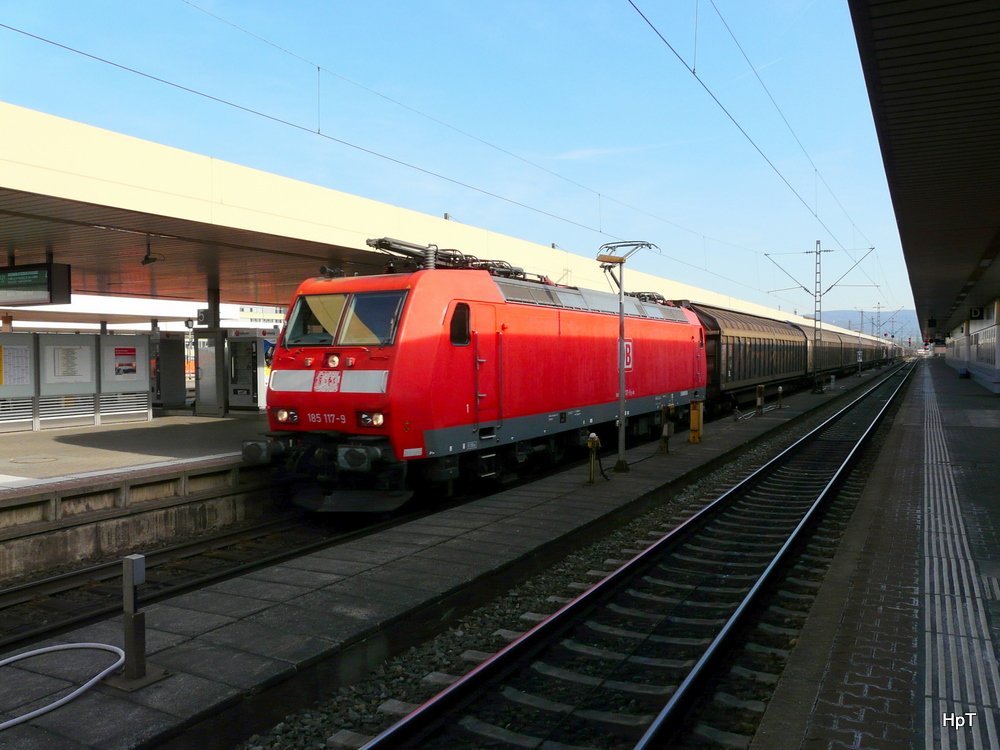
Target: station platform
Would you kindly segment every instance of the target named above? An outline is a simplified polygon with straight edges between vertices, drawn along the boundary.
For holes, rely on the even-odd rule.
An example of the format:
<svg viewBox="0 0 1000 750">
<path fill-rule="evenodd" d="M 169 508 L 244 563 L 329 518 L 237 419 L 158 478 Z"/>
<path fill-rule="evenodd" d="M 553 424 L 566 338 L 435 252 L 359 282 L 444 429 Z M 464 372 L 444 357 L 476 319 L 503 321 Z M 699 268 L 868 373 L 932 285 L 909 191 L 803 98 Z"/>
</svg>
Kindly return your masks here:
<svg viewBox="0 0 1000 750">
<path fill-rule="evenodd" d="M 596 529 L 607 516 L 639 501 L 653 502 L 663 486 L 683 476 L 705 470 L 765 432 L 854 387 L 869 383 L 876 373 L 868 372 L 861 378 L 846 378 L 824 394 L 802 393 L 785 399 L 783 406 L 751 419 L 710 423 L 700 445 L 675 437 L 666 456 L 652 444 L 628 451 L 629 473 L 612 475 L 611 481 L 588 485 L 580 468 L 453 508 L 387 531 L 311 554 L 148 607 L 145 611 L 148 662 L 167 671 L 165 679 L 129 692 L 102 683 L 60 708 L 0 733 L 0 747 L 58 749 L 160 747 L 229 748 L 253 732 L 269 728 L 293 708 L 316 701 L 333 688 L 362 676 L 374 657 L 383 658 L 407 645 L 419 629 L 438 625 L 461 600 L 459 592 L 470 582 L 507 581 L 530 561 L 536 564 L 568 537 Z M 5 667 L 0 684 L 0 722 L 19 716 L 59 698 L 111 663 L 106 652 L 72 651 L 49 654 Z M 65 634 L 51 643 L 95 642 L 122 645 L 122 619 L 118 617 Z M 857 628 L 893 624 L 889 616 L 857 622 L 838 611 L 830 621 Z M 930 363 L 917 376 L 919 386 L 909 396 L 947 376 Z M 911 449 L 897 464 L 915 476 L 921 474 L 920 453 Z M 874 592 L 901 587 L 922 607 L 917 564 L 917 585 L 874 584 Z M 764 747 L 797 747 L 818 730 L 815 723 L 802 727 L 793 744 Z M 899 569 L 889 566 L 868 573 L 899 578 Z M 965 675 L 950 663 L 942 666 L 946 674 Z M 870 591 L 866 579 L 854 583 L 861 593 Z M 968 381 L 948 383 L 961 389 L 975 387 Z M 823 662 L 842 652 L 826 649 Z M 813 717 L 810 707 L 802 707 L 802 716 Z M 915 516 L 906 519 L 923 531 Z M 884 532 L 883 541 L 897 537 Z M 884 523 L 901 523 L 895 516 Z"/>
<path fill-rule="evenodd" d="M 248 411 L 223 418 L 184 416 L 162 416 L 152 420 L 108 425 L 6 433 L 0 434 L 0 493 L 34 486 L 47 481 L 62 481 L 77 477 L 92 477 L 112 471 L 135 470 L 152 465 L 170 465 L 176 462 L 240 456 L 242 440 L 257 437 L 268 429 L 266 414 Z"/>
<path fill-rule="evenodd" d="M 270 505 L 266 467 L 244 467 L 241 450 L 243 440 L 257 437 L 268 429 L 265 415 L 256 411 L 225 418 L 168 415 L 148 421 L 0 434 L 0 583 L 40 574 L 71 561 L 91 560 L 129 553 L 136 548 L 162 547 L 173 539 L 211 531 L 268 513 Z"/>
<path fill-rule="evenodd" d="M 997 655 L 1000 642 L 1000 413 L 1000 398 L 968 378 L 964 379 L 941 358 L 922 360 L 818 597 L 753 744 L 755 750 L 775 748 L 935 748 L 1000 748 L 1000 678 Z"/>
</svg>

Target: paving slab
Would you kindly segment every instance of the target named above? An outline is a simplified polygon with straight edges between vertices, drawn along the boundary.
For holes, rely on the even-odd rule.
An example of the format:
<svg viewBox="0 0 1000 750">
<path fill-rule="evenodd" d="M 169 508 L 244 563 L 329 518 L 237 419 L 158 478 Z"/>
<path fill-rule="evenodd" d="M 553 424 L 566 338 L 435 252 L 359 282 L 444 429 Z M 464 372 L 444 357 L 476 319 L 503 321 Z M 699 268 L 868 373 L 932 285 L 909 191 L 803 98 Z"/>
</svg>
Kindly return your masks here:
<svg viewBox="0 0 1000 750">
<path fill-rule="evenodd" d="M 754 741 L 752 748 L 926 748 L 996 747 L 1000 741 L 1000 650 L 1000 586 L 993 589 L 990 578 L 1000 572 L 1000 493 L 1000 399 L 950 368 L 941 357 L 921 361 L 852 519 Z M 955 717 L 975 712 L 975 719 L 958 724 Z"/>
<path fill-rule="evenodd" d="M 798 407 L 777 411 L 766 418 L 717 422 L 707 426 L 703 442 L 695 446 L 675 437 L 668 455 L 659 454 L 655 445 L 629 451 L 633 471 L 588 486 L 585 468 L 575 468 L 552 478 L 502 492 L 400 527 L 224 581 L 146 609 L 147 635 L 153 662 L 170 670 L 168 679 L 126 694 L 101 685 L 73 703 L 18 729 L 15 736 L 36 746 L 78 748 L 134 747 L 161 742 L 205 748 L 233 737 L 227 721 L 246 726 L 247 733 L 266 727 L 285 696 L 294 695 L 307 702 L 320 696 L 314 691 L 362 672 L 372 655 L 384 656 L 416 634 L 413 612 L 437 624 L 456 606 L 448 595 L 466 596 L 463 583 L 481 578 L 491 587 L 511 570 L 511 563 L 539 560 L 566 535 L 590 528 L 606 514 L 633 502 L 640 495 L 747 442 L 809 406 L 829 401 L 835 394 L 804 394 L 784 400 Z M 60 641 L 97 640 L 120 644 L 120 617 L 105 622 L 65 634 Z M 140 446 L 132 462 L 147 460 L 153 448 Z M 98 726 L 81 729 L 89 714 L 102 716 Z M 12 707 L 0 701 L 0 712 L 10 714 Z M 112 443 L 106 438 L 97 450 L 107 450 Z M 134 441 L 142 439 L 139 432 L 125 436 Z M 50 735 L 58 744 L 41 744 Z"/>
</svg>

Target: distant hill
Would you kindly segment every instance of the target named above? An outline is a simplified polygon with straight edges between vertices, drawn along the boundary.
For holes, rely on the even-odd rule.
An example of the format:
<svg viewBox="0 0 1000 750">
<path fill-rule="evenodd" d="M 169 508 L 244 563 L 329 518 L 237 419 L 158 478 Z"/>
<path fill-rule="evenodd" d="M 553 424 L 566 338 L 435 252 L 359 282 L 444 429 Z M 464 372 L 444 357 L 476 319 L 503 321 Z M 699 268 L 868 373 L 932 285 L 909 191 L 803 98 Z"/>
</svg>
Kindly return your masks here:
<svg viewBox="0 0 1000 750">
<path fill-rule="evenodd" d="M 882 309 L 881 314 L 882 327 L 879 332 L 894 335 L 897 343 L 907 344 L 907 338 L 912 339 L 913 346 L 918 346 L 922 344 L 920 328 L 915 310 L 901 310 L 897 312 Z M 837 310 L 827 311 L 822 312 L 822 320 L 827 323 L 857 331 L 862 313 L 856 310 Z M 873 321 L 878 317 L 876 311 L 867 309 L 864 313 L 864 324 L 863 333 L 872 334 L 873 330 Z"/>
</svg>

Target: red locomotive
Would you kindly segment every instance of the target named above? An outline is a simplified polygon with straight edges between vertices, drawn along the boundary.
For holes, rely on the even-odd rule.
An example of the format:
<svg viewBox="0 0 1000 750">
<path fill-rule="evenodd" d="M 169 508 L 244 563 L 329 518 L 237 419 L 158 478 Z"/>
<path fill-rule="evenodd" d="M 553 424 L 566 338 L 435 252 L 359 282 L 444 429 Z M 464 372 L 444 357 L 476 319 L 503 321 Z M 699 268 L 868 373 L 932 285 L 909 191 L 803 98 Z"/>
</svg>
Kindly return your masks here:
<svg viewBox="0 0 1000 750">
<path fill-rule="evenodd" d="M 557 457 L 571 445 L 580 445 L 597 426 L 615 422 L 618 408 L 618 296 L 550 283 L 501 262 L 482 261 L 464 254 L 385 239 L 368 241 L 374 247 L 420 261 L 423 268 L 409 272 L 346 278 L 318 277 L 300 284 L 273 354 L 267 397 L 269 440 L 244 446 L 248 459 L 276 458 L 288 478 L 304 480 L 294 502 L 318 510 L 383 510 L 400 504 L 411 495 L 412 482 L 445 482 L 462 477 L 492 477 L 508 471 L 532 457 Z M 626 297 L 626 393 L 630 432 L 640 434 L 657 428 L 663 405 L 681 407 L 706 395 L 705 330 L 693 310 Z"/>
<path fill-rule="evenodd" d="M 246 442 L 243 453 L 248 462 L 275 460 L 279 476 L 294 481 L 293 502 L 317 510 L 388 510 L 403 503 L 416 483 L 449 483 L 454 479 L 498 477 L 532 458 L 558 458 L 568 447 L 584 444 L 591 431 L 614 425 L 618 412 L 619 296 L 556 284 L 499 261 L 483 261 L 460 252 L 384 239 L 367 241 L 374 248 L 403 257 L 413 270 L 365 277 L 337 278 L 332 273 L 301 283 L 274 351 L 266 403 L 271 431 L 265 441 Z M 876 338 L 833 331 L 708 306 L 669 302 L 657 294 L 638 293 L 625 298 L 627 428 L 632 435 L 656 434 L 665 407 L 673 406 L 681 417 L 692 401 L 704 401 L 711 410 L 735 405 L 761 386 L 775 391 L 782 383 L 807 382 L 880 364 L 893 358 L 894 349 Z"/>
</svg>

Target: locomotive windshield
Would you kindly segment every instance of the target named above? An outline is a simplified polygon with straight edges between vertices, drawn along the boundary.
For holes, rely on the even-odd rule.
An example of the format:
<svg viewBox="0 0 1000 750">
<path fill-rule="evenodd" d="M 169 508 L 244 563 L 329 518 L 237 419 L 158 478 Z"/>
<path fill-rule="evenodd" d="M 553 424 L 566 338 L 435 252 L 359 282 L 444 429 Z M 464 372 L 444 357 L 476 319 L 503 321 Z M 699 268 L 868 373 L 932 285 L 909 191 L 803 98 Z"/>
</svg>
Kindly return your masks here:
<svg viewBox="0 0 1000 750">
<path fill-rule="evenodd" d="M 393 342 L 406 291 L 377 292 L 350 294 L 308 295 L 297 298 L 290 318 L 284 342 L 286 346 L 333 345 L 387 345 Z"/>
</svg>

